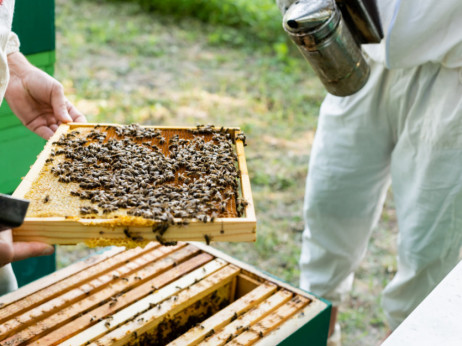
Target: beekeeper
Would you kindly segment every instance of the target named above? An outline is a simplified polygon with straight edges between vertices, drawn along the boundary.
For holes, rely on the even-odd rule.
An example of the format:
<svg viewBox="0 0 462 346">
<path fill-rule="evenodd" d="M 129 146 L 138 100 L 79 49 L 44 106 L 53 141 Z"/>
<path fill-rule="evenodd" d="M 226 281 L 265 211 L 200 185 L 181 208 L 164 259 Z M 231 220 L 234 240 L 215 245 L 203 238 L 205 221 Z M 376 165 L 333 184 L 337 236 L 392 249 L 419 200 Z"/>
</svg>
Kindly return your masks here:
<svg viewBox="0 0 462 346">
<path fill-rule="evenodd" d="M 380 44 L 362 46 L 372 69 L 368 82 L 359 92 L 347 97 L 338 97 L 328 94 L 321 106 L 318 127 L 312 149 L 307 180 L 304 212 L 305 220 L 301 260 L 301 287 L 329 299 L 336 307 L 352 287 L 353 273 L 363 259 L 371 232 L 380 217 L 387 190 L 391 180 L 396 208 L 399 232 L 397 273 L 383 292 L 383 307 L 391 330 L 395 329 L 457 263 L 462 240 L 462 2 L 458 0 L 447 0 L 436 3 L 429 0 L 377 0 L 385 37 Z M 277 0 L 282 11 L 294 1 Z"/>
<path fill-rule="evenodd" d="M 64 96 L 62 85 L 52 77 L 30 64 L 27 60 L 19 51 L 19 39 L 11 30 L 14 5 L 14 0 L 0 0 L 0 105 L 4 97 L 11 109 L 24 125 L 37 134 L 46 139 L 52 135 L 60 123 L 74 121 L 84 122 L 85 118 Z M 0 236 L 0 295 L 8 292 L 17 288 L 17 284 L 11 267 L 10 262 L 36 256 L 52 254 L 54 250 L 52 246 L 36 242 L 24 243 L 12 243 L 11 231 L 1 231 Z"/>
</svg>

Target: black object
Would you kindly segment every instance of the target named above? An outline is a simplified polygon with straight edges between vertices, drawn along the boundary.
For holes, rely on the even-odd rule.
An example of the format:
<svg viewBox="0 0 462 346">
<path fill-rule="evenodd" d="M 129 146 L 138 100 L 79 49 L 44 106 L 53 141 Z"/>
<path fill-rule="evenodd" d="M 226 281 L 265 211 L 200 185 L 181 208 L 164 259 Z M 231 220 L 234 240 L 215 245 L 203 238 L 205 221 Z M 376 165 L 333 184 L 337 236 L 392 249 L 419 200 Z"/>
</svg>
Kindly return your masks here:
<svg viewBox="0 0 462 346">
<path fill-rule="evenodd" d="M 0 194 L 0 231 L 20 226 L 23 222 L 29 205 L 29 201 L 23 199 L 15 198 L 11 196 L 3 194 Z"/>
<path fill-rule="evenodd" d="M 376 0 L 335 0 L 337 5 L 341 11 L 343 17 L 355 39 L 358 44 L 379 43 L 384 36 L 377 6 Z"/>
</svg>

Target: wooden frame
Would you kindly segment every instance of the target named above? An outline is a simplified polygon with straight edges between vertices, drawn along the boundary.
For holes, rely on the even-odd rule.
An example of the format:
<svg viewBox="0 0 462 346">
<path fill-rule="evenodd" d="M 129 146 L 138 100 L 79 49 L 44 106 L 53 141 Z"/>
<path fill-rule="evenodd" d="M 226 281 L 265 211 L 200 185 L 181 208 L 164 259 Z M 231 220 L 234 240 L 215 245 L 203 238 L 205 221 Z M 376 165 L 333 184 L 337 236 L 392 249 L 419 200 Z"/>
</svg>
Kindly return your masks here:
<svg viewBox="0 0 462 346">
<path fill-rule="evenodd" d="M 158 235 L 152 230 L 158 222 L 151 220 L 144 220 L 142 224 L 127 224 L 119 219 L 88 219 L 76 217 L 69 218 L 61 217 L 27 217 L 23 225 L 13 230 L 14 241 L 39 241 L 54 244 L 74 244 L 100 238 L 107 239 L 108 244 L 117 239 L 125 239 L 127 231 L 134 237 L 141 238 L 148 241 L 155 240 Z M 204 223 L 192 219 L 188 226 L 179 225 L 171 225 L 162 236 L 163 241 L 256 241 L 256 219 L 249 178 L 244 151 L 244 142 L 235 136 L 241 132 L 238 128 L 229 128 L 233 133 L 236 139 L 236 151 L 240 173 L 240 181 L 242 197 L 248 204 L 245 209 L 245 217 L 239 218 L 217 218 L 214 222 Z M 23 198 L 32 187 L 50 155 L 52 148 L 52 143 L 70 130 L 84 127 L 105 126 L 121 126 L 112 124 L 90 124 L 70 123 L 61 125 L 53 136 L 48 142 L 29 172 L 12 196 Z M 196 129 L 196 127 L 145 126 L 149 128 L 164 130 L 175 129 L 181 130 L 186 129 Z M 182 221 L 176 218 L 175 222 Z"/>
<path fill-rule="evenodd" d="M 73 265 L 47 277 L 43 282 L 32 283 L 12 293 L 0 298 L 0 343 L 11 345 L 22 344 L 51 345 L 127 345 L 138 342 L 138 337 L 149 337 L 159 342 L 164 335 L 172 334 L 161 343 L 171 346 L 214 345 L 283 345 L 306 344 L 320 346 L 326 343 L 330 309 L 330 304 L 309 293 L 293 287 L 203 244 L 180 243 L 173 247 L 161 246 L 153 241 L 144 249 L 139 248 L 100 255 L 83 263 Z M 189 326 L 178 335 L 184 323 Z M 188 321 L 200 315 L 199 319 Z"/>
</svg>

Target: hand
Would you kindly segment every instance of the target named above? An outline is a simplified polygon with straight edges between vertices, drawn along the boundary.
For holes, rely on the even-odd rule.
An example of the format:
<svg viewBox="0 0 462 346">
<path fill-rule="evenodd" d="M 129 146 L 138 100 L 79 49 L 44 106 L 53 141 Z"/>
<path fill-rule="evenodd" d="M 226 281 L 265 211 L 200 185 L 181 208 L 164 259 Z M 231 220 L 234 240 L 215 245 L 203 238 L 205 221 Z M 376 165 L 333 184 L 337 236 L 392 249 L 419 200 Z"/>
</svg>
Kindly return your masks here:
<svg viewBox="0 0 462 346">
<path fill-rule="evenodd" d="M 0 267 L 1 267 L 11 262 L 17 261 L 31 257 L 34 257 L 46 255 L 51 255 L 54 251 L 54 247 L 48 244 L 36 242 L 13 242 L 11 230 L 0 231 Z"/>
<path fill-rule="evenodd" d="M 8 55 L 8 64 L 10 71 L 10 80 L 6 92 L 5 97 L 10 107 L 15 114 L 27 128 L 44 138 L 49 139 L 53 134 L 61 123 L 74 122 L 86 122 L 85 116 L 78 111 L 66 98 L 63 91 L 63 86 L 55 79 L 31 64 L 27 60 L 21 53 L 17 52 Z"/>
</svg>

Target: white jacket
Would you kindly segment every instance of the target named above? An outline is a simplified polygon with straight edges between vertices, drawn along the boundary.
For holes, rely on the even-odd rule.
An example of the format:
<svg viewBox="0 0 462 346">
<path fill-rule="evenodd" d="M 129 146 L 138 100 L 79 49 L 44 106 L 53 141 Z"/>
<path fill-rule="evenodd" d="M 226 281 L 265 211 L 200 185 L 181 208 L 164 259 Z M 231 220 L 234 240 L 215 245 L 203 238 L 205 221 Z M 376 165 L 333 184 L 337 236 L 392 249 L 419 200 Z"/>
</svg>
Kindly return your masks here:
<svg viewBox="0 0 462 346">
<path fill-rule="evenodd" d="M 11 28 L 14 9 L 15 0 L 4 0 L 0 2 L 0 105 L 2 101 L 8 84 L 9 78 L 9 72 L 7 62 L 7 55 L 11 53 L 15 52 L 19 50 L 19 41 L 16 35 L 11 32 Z"/>
<path fill-rule="evenodd" d="M 380 44 L 373 44 L 363 45 L 363 49 L 373 60 L 384 63 L 388 68 L 404 68 L 416 66 L 429 62 L 441 63 L 444 67 L 453 68 L 462 67 L 462 0 L 376 0 L 385 37 Z M 285 8 L 296 0 L 276 0 L 283 13 Z"/>
<path fill-rule="evenodd" d="M 450 68 L 457 68 L 462 67 L 462 0 L 442 0 L 438 1 L 424 0 L 378 0 L 377 3 L 385 37 L 379 45 L 364 45 L 363 47 L 370 57 L 377 61 L 382 62 L 389 68 L 406 68 L 421 65 L 428 62 L 440 63 L 444 66 Z"/>
</svg>

